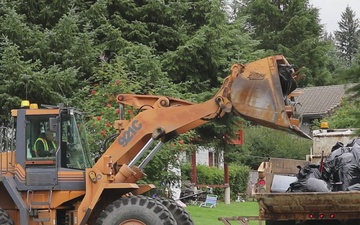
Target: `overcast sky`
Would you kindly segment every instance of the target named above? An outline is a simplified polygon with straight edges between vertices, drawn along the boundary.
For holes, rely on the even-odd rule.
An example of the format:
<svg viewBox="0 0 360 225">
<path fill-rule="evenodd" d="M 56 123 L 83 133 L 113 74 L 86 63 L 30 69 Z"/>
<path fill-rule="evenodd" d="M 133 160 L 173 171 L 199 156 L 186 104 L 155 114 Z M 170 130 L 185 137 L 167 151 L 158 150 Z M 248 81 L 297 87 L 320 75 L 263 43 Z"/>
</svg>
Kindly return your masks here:
<svg viewBox="0 0 360 225">
<path fill-rule="evenodd" d="M 319 10 L 321 22 L 324 26 L 326 31 L 331 32 L 335 31 L 333 30 L 338 30 L 338 21 L 340 21 L 342 12 L 344 12 L 346 7 L 348 6 L 356 13 L 356 17 L 360 19 L 360 0 L 309 0 L 310 4 L 311 4 L 315 7 L 321 9 Z"/>
</svg>

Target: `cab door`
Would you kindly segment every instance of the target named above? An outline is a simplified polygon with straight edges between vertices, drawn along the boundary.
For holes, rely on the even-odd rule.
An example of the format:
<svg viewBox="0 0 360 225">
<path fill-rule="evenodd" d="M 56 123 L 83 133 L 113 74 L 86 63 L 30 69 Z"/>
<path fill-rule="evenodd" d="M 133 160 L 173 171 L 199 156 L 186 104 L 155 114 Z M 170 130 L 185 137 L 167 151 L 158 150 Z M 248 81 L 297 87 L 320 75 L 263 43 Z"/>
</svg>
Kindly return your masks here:
<svg viewBox="0 0 360 225">
<path fill-rule="evenodd" d="M 23 167 L 25 170 L 25 178 L 22 176 L 18 176 L 18 189 L 27 190 L 53 190 L 58 183 L 58 177 L 57 156 L 56 152 L 60 152 L 55 150 L 52 156 L 41 157 L 35 154 L 34 149 L 34 145 L 37 139 L 44 133 L 46 129 L 49 129 L 49 119 L 52 115 L 26 115 L 26 110 L 19 110 L 17 123 L 17 158 L 23 158 L 17 162 L 24 161 Z M 19 129 L 19 128 L 25 124 L 25 129 Z"/>
</svg>

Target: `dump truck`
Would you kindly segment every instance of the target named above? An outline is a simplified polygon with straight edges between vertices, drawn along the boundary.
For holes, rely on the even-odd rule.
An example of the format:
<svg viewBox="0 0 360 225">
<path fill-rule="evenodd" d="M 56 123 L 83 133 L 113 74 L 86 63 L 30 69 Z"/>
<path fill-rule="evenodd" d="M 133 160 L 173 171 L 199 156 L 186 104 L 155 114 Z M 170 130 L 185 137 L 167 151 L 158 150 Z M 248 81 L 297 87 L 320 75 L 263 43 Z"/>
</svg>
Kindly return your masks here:
<svg viewBox="0 0 360 225">
<path fill-rule="evenodd" d="M 52 106 L 47 105 L 43 106 L 24 101 L 20 108 L 11 110 L 11 117 L 6 126 L 0 127 L 0 196 L 0 223 L 7 225 L 99 225 L 136 224 L 159 225 L 190 225 L 194 222 L 184 209 L 172 201 L 165 199 L 154 199 L 146 196 L 147 192 L 155 188 L 153 184 L 145 184 L 137 182 L 145 176 L 143 169 L 164 144 L 181 134 L 204 124 L 213 119 L 222 117 L 226 114 L 243 117 L 248 120 L 264 126 L 285 131 L 307 138 L 310 138 L 298 128 L 299 120 L 294 117 L 296 102 L 287 96 L 296 89 L 297 72 L 282 55 L 276 55 L 245 64 L 234 64 L 219 90 L 211 99 L 201 103 L 196 103 L 164 96 L 125 94 L 119 94 L 116 99 L 121 110 L 125 107 L 135 107 L 138 113 L 130 119 L 124 119 L 124 109 L 120 113 L 119 119 L 114 122 L 117 133 L 108 147 L 94 163 L 87 142 L 84 114 L 74 108 L 62 105 Z M 46 129 L 54 132 L 56 148 L 44 157 L 37 154 L 33 147 L 40 133 Z"/>
<path fill-rule="evenodd" d="M 302 160 L 271 158 L 265 162 L 262 162 L 258 169 L 257 193 L 254 194 L 259 206 L 259 216 L 256 220 L 265 221 L 265 225 L 293 225 L 297 224 L 338 225 L 342 224 L 351 225 L 360 224 L 360 216 L 358 206 L 360 199 L 360 194 L 359 189 L 350 189 L 348 185 L 340 190 L 336 189 L 338 185 L 344 185 L 344 179 L 340 179 L 341 183 L 332 181 L 327 187 L 320 186 L 320 190 L 317 189 L 301 191 L 297 190 L 294 192 L 290 189 L 300 184 L 299 180 L 309 181 L 301 177 L 304 167 L 306 170 L 305 176 L 319 174 L 323 179 L 327 167 L 332 164 L 336 170 L 332 175 L 342 174 L 341 167 L 352 162 L 349 158 L 336 164 L 330 157 L 336 158 L 340 159 L 342 153 L 347 153 L 352 156 L 357 156 L 350 151 L 360 150 L 354 141 L 359 139 L 355 136 L 355 129 L 330 129 L 325 124 L 324 128 L 312 131 L 313 144 L 309 154 Z M 344 174 L 351 176 L 352 179 L 356 176 L 359 169 L 357 160 L 350 166 L 352 170 L 347 169 Z M 308 184 L 315 186 L 325 184 L 320 180 L 314 178 Z M 341 150 L 341 154 L 337 153 Z"/>
</svg>

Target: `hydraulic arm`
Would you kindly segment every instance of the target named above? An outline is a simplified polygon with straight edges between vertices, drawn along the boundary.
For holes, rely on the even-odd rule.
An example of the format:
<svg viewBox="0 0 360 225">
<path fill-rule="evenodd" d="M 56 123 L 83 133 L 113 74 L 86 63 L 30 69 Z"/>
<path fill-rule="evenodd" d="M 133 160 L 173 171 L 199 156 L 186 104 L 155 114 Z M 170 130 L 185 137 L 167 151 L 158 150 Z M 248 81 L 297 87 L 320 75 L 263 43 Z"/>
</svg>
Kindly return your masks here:
<svg viewBox="0 0 360 225">
<path fill-rule="evenodd" d="M 161 146 L 165 142 L 180 134 L 202 125 L 212 119 L 222 117 L 227 113 L 232 113 L 266 127 L 288 131 L 304 137 L 310 137 L 298 128 L 299 120 L 293 117 L 296 105 L 293 99 L 289 99 L 289 95 L 296 87 L 296 72 L 282 55 L 276 55 L 246 64 L 234 64 L 231 68 L 231 74 L 225 78 L 221 87 L 214 97 L 203 103 L 194 103 L 169 97 L 125 94 L 117 95 L 117 101 L 123 105 L 130 105 L 139 109 L 139 113 L 129 121 L 125 120 L 116 120 L 116 126 L 120 134 L 91 169 L 86 169 L 86 186 L 89 188 L 79 208 L 88 209 L 80 212 L 79 219 L 87 216 L 95 204 L 92 199 L 107 188 L 133 183 L 127 190 L 139 193 L 147 191 L 149 187 L 135 186 L 136 181 L 142 178 L 143 174 L 141 170 Z M 154 148 L 138 166 L 135 166 L 148 148 L 152 147 L 154 142 L 158 142 Z"/>
</svg>

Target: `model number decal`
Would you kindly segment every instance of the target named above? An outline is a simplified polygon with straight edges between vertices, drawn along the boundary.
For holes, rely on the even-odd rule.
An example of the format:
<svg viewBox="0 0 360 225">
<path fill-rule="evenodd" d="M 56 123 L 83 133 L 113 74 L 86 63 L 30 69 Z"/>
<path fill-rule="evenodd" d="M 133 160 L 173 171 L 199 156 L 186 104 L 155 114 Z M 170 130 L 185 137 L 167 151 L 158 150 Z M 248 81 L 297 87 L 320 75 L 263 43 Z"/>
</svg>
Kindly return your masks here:
<svg viewBox="0 0 360 225">
<path fill-rule="evenodd" d="M 250 71 L 250 73 L 248 77 L 250 80 L 263 80 L 265 78 L 266 74 L 260 73 L 254 71 Z"/>
<path fill-rule="evenodd" d="M 123 133 L 121 137 L 119 137 L 118 142 L 118 143 L 124 147 L 129 143 L 136 134 L 142 127 L 142 124 L 138 121 L 140 120 L 134 120 L 131 124 L 131 125 L 127 130 L 123 131 Z"/>
</svg>

